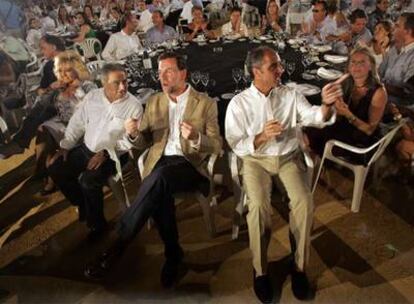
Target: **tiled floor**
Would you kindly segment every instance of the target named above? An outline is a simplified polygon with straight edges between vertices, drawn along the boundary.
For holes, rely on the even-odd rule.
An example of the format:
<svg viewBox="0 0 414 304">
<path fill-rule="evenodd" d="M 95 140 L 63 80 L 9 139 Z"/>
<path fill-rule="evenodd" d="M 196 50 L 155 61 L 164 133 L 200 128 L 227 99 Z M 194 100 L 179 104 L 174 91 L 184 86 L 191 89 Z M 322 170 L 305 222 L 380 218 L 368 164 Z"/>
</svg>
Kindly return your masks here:
<svg viewBox="0 0 414 304">
<path fill-rule="evenodd" d="M 199 207 L 191 201 L 186 201 L 178 207 L 177 215 L 181 242 L 186 252 L 185 260 L 189 269 L 174 290 L 165 291 L 160 287 L 159 274 L 163 259 L 162 246 L 155 229 L 142 231 L 107 279 L 102 282 L 89 281 L 83 277 L 83 268 L 109 241 L 110 237 L 93 244 L 86 241 L 87 228 L 76 221 L 76 212 L 57 192 L 45 200 L 33 195 L 40 186 L 39 182 L 27 180 L 33 165 L 33 160 L 22 158 L 11 159 L 16 164 L 4 166 L 0 162 L 0 212 L 0 245 L 6 238 L 4 234 L 14 225 L 15 229 L 8 237 L 0 251 L 0 289 L 10 290 L 10 295 L 0 300 L 9 303 L 166 303 L 258 303 L 252 291 L 252 272 L 247 234 L 244 226 L 238 240 L 231 241 L 231 221 L 234 202 L 231 196 L 220 203 L 216 218 L 219 235 L 210 240 L 203 223 Z M 352 176 L 336 169 L 330 169 L 325 177 L 329 184 L 320 183 L 314 197 L 316 205 L 310 264 L 307 272 L 318 290 L 313 301 L 317 303 L 414 303 L 414 193 L 413 184 L 405 184 L 397 177 L 384 179 L 375 189 L 372 185 L 364 192 L 360 213 L 351 213 L 349 208 L 352 189 Z M 290 289 L 290 278 L 287 274 L 286 257 L 290 252 L 287 223 L 281 215 L 286 215 L 286 207 L 275 202 L 276 210 L 273 219 L 273 231 L 269 254 L 274 285 L 283 288 L 279 300 L 283 303 L 297 302 Z M 120 206 L 109 196 L 105 203 L 107 216 L 113 224 L 120 213 Z M 128 190 L 132 197 L 137 186 L 135 179 L 129 178 Z M 16 224 L 22 217 L 26 219 Z"/>
</svg>

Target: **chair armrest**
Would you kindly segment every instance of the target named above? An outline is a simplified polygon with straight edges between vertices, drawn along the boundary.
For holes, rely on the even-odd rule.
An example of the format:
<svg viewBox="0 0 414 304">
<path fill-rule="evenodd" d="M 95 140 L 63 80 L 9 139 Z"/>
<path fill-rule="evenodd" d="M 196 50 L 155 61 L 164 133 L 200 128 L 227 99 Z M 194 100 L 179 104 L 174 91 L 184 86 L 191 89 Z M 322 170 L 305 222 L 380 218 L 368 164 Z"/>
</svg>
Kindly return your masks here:
<svg viewBox="0 0 414 304">
<path fill-rule="evenodd" d="M 144 170 L 144 163 L 147 156 L 149 152 L 149 149 L 147 149 L 139 156 L 138 161 L 138 168 L 141 178 L 142 178 Z"/>
<path fill-rule="evenodd" d="M 325 148 L 325 150 L 329 150 L 331 153 L 334 146 L 335 147 L 336 146 L 348 151 L 358 154 L 364 154 L 372 150 L 379 145 L 380 142 L 379 141 L 369 147 L 365 148 L 359 148 L 345 143 L 337 140 L 330 140 L 326 143 Z"/>
<path fill-rule="evenodd" d="M 207 166 L 207 169 L 210 179 L 213 178 L 214 174 L 214 168 L 218 158 L 220 156 L 223 154 L 223 151 L 221 151 L 220 154 L 214 154 L 214 153 L 210 155 Z"/>
</svg>

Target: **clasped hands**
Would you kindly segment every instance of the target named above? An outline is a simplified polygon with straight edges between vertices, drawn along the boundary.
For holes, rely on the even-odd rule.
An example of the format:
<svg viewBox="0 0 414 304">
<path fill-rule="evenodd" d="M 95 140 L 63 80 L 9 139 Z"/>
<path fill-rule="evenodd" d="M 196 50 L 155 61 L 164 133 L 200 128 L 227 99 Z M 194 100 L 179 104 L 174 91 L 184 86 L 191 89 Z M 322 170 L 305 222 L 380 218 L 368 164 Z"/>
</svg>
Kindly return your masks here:
<svg viewBox="0 0 414 304">
<path fill-rule="evenodd" d="M 197 129 L 191 124 L 188 122 L 182 121 L 180 124 L 180 132 L 182 137 L 187 140 L 195 141 L 199 139 L 199 133 Z M 138 136 L 139 132 L 139 128 L 141 121 L 138 119 L 130 118 L 125 121 L 125 122 L 124 126 L 127 134 L 132 138 L 136 138 Z"/>
</svg>

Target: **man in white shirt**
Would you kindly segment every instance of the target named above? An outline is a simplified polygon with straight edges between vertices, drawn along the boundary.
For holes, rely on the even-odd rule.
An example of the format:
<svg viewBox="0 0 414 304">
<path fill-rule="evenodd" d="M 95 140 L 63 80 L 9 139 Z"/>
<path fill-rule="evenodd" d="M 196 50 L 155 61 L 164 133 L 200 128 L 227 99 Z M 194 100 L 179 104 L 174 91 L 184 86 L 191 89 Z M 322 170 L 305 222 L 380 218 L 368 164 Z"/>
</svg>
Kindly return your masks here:
<svg viewBox="0 0 414 304">
<path fill-rule="evenodd" d="M 233 152 L 242 159 L 243 186 L 248 199 L 248 210 L 247 219 L 250 247 L 252 253 L 254 272 L 254 289 L 257 296 L 262 302 L 269 303 L 274 296 L 267 271 L 267 250 L 270 239 L 272 207 L 271 203 L 272 177 L 278 176 L 285 187 L 290 200 L 290 232 L 293 236 L 296 244 L 292 250 L 294 254 L 294 263 L 292 263 L 292 290 L 297 298 L 304 299 L 309 296 L 309 283 L 304 272 L 309 252 L 309 244 L 313 213 L 313 203 L 310 188 L 306 181 L 306 168 L 297 137 L 297 129 L 302 125 L 323 126 L 334 122 L 335 118 L 331 111 L 331 105 L 341 93 L 340 87 L 335 84 L 329 84 L 322 90 L 323 106 L 312 106 L 307 102 L 306 98 L 295 90 L 280 84 L 283 71 L 278 54 L 272 48 L 260 47 L 247 54 L 246 66 L 253 80 L 251 87 L 234 97 L 227 108 L 225 123 L 226 139 Z"/>
<path fill-rule="evenodd" d="M 135 32 L 138 25 L 138 21 L 135 15 L 129 12 L 122 18 L 121 22 L 121 26 L 122 30 L 119 32 L 111 35 L 102 53 L 102 57 L 107 61 L 116 61 L 124 58 L 138 51 L 142 47 L 139 39 Z"/>
<path fill-rule="evenodd" d="M 336 22 L 332 19 L 327 16 L 327 2 L 319 0 L 314 3 L 312 9 L 312 13 L 302 24 L 302 33 L 309 36 L 309 43 L 324 43 L 327 37 L 336 33 Z"/>
<path fill-rule="evenodd" d="M 140 13 L 139 18 L 138 30 L 141 31 L 145 32 L 153 26 L 152 18 L 152 14 L 151 12 L 144 1 L 139 1 L 138 4 L 138 9 Z"/>
<path fill-rule="evenodd" d="M 187 74 L 185 59 L 180 54 L 166 52 L 159 57 L 159 76 L 163 92 L 153 95 L 147 103 L 144 117 L 137 127 L 137 120 L 129 120 L 125 125 L 127 132 L 137 148 L 149 147 L 148 155 L 145 161 L 143 180 L 134 203 L 126 211 L 118 224 L 118 231 L 119 239 L 96 262 L 86 268 L 85 275 L 92 278 L 102 278 L 106 273 L 114 260 L 121 255 L 127 245 L 144 226 L 148 219 L 152 217 L 165 246 L 164 252 L 166 259 L 161 274 L 161 282 L 164 287 L 170 287 L 175 283 L 183 256 L 183 252 L 180 245 L 175 217 L 174 193 L 192 191 L 199 188 L 204 194 L 208 193 L 208 181 L 206 172 L 206 163 L 210 154 L 221 152 L 221 139 L 219 132 L 217 113 L 217 104 L 206 95 L 198 92 L 185 82 Z"/>
<path fill-rule="evenodd" d="M 91 232 L 89 236 L 93 239 L 101 235 L 107 226 L 103 210 L 103 187 L 106 183 L 109 176 L 114 175 L 119 167 L 118 155 L 122 160 L 132 145 L 127 138 L 124 127 L 124 123 L 128 118 L 140 119 L 144 111 L 139 101 L 127 91 L 127 75 L 125 69 L 120 64 L 108 64 L 102 68 L 102 76 L 103 88 L 91 91 L 85 96 L 83 101 L 70 120 L 66 129 L 64 137 L 59 144 L 61 148 L 53 158 L 53 164 L 48 168 L 49 174 L 66 198 L 74 205 L 78 207 L 80 222 L 85 220 Z"/>
</svg>

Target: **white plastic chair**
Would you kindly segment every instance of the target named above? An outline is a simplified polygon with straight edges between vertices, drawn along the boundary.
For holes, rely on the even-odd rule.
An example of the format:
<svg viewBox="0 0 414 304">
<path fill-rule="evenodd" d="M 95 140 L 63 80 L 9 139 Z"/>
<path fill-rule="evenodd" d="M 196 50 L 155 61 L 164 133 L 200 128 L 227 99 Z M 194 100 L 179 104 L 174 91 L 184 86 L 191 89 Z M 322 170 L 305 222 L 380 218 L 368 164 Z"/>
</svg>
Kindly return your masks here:
<svg viewBox="0 0 414 304">
<path fill-rule="evenodd" d="M 92 76 L 94 80 L 100 80 L 100 72 L 104 65 L 108 63 L 107 62 L 103 60 L 95 60 L 97 61 L 93 61 L 86 63 L 86 65 L 88 70 Z"/>
<path fill-rule="evenodd" d="M 98 60 L 102 60 L 101 55 L 102 49 L 102 45 L 100 41 L 96 38 L 86 38 L 83 42 L 79 43 L 75 43 L 74 47 L 79 53 L 79 49 L 81 50 L 82 54 L 81 54 L 85 62 L 88 62 L 90 58 L 95 58 Z M 99 46 L 99 50 L 97 53 L 95 50 L 95 45 Z"/>
<path fill-rule="evenodd" d="M 2 138 L 4 141 L 4 143 L 6 143 L 10 141 L 10 135 L 6 121 L 0 116 L 0 129 Z"/>
<path fill-rule="evenodd" d="M 365 181 L 370 168 L 381 156 L 399 129 L 407 122 L 403 119 L 389 131 L 378 141 L 369 147 L 365 148 L 361 148 L 355 147 L 337 140 L 331 140 L 326 143 L 320 165 L 313 185 L 312 192 L 314 192 L 324 163 L 326 159 L 330 160 L 347 168 L 353 171 L 355 177 L 354 184 L 351 208 L 351 212 L 359 212 Z M 348 161 L 343 158 L 333 155 L 332 151 L 335 146 L 360 155 L 366 154 L 377 149 L 375 153 L 371 157 L 367 164 L 355 164 Z"/>
<path fill-rule="evenodd" d="M 205 222 L 210 237 L 214 237 L 216 235 L 215 218 L 215 209 L 217 205 L 216 195 L 215 191 L 214 174 L 213 170 L 218 157 L 218 154 L 212 154 L 209 159 L 207 167 L 208 172 L 209 176 L 210 186 L 210 190 L 208 196 L 206 197 L 199 191 L 191 192 L 194 193 L 202 209 L 203 214 L 203 218 Z M 138 160 L 138 167 L 141 177 L 143 176 L 144 168 L 144 163 L 150 149 L 146 149 L 140 156 Z M 187 193 L 179 193 L 174 195 L 176 202 L 176 204 L 178 200 L 183 200 L 186 194 Z M 151 219 L 148 223 L 148 227 L 151 228 Z"/>
</svg>

